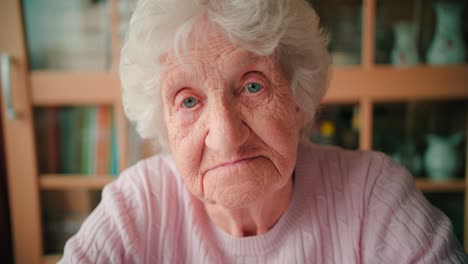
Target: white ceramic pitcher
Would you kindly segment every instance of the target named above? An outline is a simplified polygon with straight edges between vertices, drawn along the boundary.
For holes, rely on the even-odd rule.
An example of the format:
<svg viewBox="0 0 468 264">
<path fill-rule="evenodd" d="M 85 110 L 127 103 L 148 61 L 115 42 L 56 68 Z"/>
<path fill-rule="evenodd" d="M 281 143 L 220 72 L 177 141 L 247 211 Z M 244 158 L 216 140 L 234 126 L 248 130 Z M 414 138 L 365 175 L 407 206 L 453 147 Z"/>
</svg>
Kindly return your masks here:
<svg viewBox="0 0 468 264">
<path fill-rule="evenodd" d="M 456 178 L 456 171 L 460 168 L 461 162 L 460 156 L 456 153 L 456 147 L 463 139 L 464 134 L 460 132 L 448 137 L 443 137 L 432 134 L 427 135 L 428 147 L 425 153 L 424 160 L 427 176 L 434 180 L 447 180 Z"/>
<path fill-rule="evenodd" d="M 432 42 L 427 54 L 427 64 L 452 64 L 463 63 L 465 59 L 465 49 L 462 34 L 462 26 L 461 22 L 462 8 L 461 4 L 457 3 L 445 3 L 439 2 L 435 4 L 435 8 L 437 19 L 435 34 Z"/>
</svg>

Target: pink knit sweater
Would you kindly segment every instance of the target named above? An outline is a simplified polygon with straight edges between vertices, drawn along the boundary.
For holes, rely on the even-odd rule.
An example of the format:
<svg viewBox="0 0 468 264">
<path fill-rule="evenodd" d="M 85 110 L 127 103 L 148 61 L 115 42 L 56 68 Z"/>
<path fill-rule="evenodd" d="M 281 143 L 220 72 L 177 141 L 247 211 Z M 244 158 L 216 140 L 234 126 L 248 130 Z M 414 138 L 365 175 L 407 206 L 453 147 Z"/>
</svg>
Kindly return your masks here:
<svg viewBox="0 0 468 264">
<path fill-rule="evenodd" d="M 298 156 L 293 193 L 289 207 L 272 229 L 262 235 L 240 238 L 229 235 L 212 223 L 205 212 L 203 205 L 186 190 L 171 157 L 159 155 L 140 162 L 126 171 L 114 182 L 104 188 L 102 201 L 84 223 L 78 233 L 67 242 L 61 263 L 393 263 L 468 263 L 468 259 L 453 235 L 450 222 L 439 210 L 431 206 L 416 188 L 411 175 L 385 155 L 374 152 L 345 151 L 340 149 L 311 146 L 300 146 Z"/>
</svg>

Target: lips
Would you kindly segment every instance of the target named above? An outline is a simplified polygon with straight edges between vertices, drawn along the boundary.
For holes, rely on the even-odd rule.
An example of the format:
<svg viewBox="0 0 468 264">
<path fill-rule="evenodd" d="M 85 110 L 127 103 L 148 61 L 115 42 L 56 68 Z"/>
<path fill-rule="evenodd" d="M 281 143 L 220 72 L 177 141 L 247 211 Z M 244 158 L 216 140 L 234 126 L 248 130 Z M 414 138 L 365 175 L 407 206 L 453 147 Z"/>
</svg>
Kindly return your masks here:
<svg viewBox="0 0 468 264">
<path fill-rule="evenodd" d="M 205 173 L 209 171 L 221 168 L 224 168 L 232 166 L 240 165 L 247 162 L 251 161 L 257 158 L 259 158 L 259 156 L 255 156 L 251 157 L 248 157 L 236 159 L 232 161 L 226 162 L 222 162 L 212 167 L 211 167 L 204 172 Z"/>
</svg>

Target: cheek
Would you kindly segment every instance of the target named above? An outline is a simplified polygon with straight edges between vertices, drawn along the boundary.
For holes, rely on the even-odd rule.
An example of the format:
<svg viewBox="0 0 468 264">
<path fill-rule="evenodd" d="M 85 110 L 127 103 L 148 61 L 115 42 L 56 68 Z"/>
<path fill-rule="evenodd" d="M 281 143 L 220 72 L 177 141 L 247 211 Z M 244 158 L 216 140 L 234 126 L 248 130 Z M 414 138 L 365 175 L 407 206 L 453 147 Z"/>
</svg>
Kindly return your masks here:
<svg viewBox="0 0 468 264">
<path fill-rule="evenodd" d="M 187 152 L 193 151 L 196 149 L 196 145 L 193 145 L 192 148 L 188 148 L 190 144 L 187 142 L 195 143 L 198 137 L 197 130 L 194 124 L 197 122 L 191 122 L 190 125 L 187 121 L 187 115 L 184 115 L 178 112 L 171 112 L 168 107 L 164 107 L 164 120 L 166 125 L 169 142 L 173 154 L 175 159 Z"/>
<path fill-rule="evenodd" d="M 203 140 L 203 133 L 201 129 L 197 129 L 196 125 L 184 126 L 180 125 L 177 121 L 169 119 L 166 121 L 169 137 L 169 141 L 174 159 L 176 163 L 178 170 L 187 186 L 196 196 L 203 196 L 203 191 L 201 187 L 200 164 L 202 156 Z"/>
<path fill-rule="evenodd" d="M 278 170 L 284 177 L 291 173 L 295 165 L 297 152 L 297 146 L 299 142 L 299 133 L 300 127 L 297 109 L 295 106 L 295 102 L 291 95 L 285 94 L 280 94 L 282 95 L 273 96 L 272 100 L 262 109 L 256 112 L 255 116 L 251 123 L 251 127 L 259 139 L 264 142 L 265 146 L 270 149 L 271 158 Z"/>
<path fill-rule="evenodd" d="M 273 146 L 284 148 L 294 147 L 297 145 L 295 140 L 298 140 L 300 127 L 297 108 L 294 100 L 289 93 L 280 93 L 273 96 L 269 102 L 261 111 L 257 111 L 256 116 L 257 121 L 252 123 L 257 126 L 257 130 L 262 139 Z"/>
<path fill-rule="evenodd" d="M 191 166 L 195 168 L 197 157 L 196 152 L 197 154 L 197 141 L 198 135 L 193 130 L 192 132 L 190 127 L 180 127 L 175 125 L 171 125 L 173 126 L 168 127 L 168 131 L 170 144 L 175 160 L 178 161 L 190 162 L 194 166 Z M 186 157 L 193 157 L 189 158 Z"/>
</svg>

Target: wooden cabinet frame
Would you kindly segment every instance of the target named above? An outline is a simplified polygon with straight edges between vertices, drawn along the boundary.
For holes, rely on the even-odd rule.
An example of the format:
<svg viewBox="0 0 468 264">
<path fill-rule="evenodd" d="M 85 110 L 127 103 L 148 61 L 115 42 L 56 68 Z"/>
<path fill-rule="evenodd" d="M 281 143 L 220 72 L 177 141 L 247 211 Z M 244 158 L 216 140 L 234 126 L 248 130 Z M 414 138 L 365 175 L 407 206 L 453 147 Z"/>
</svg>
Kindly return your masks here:
<svg viewBox="0 0 468 264">
<path fill-rule="evenodd" d="M 11 88 L 11 96 L 14 108 L 17 113 L 17 118 L 11 119 L 6 115 L 5 99 L 2 93 L 2 114 L 6 157 L 7 179 L 9 190 L 9 196 L 14 256 L 16 263 L 38 263 L 42 256 L 42 234 L 38 184 L 35 143 L 31 107 L 31 94 L 28 88 L 27 57 L 23 33 L 23 26 L 19 1 L 0 1 L 0 20 L 3 25 L 0 29 L 0 52 L 9 54 L 11 58 L 10 70 Z"/>
</svg>

